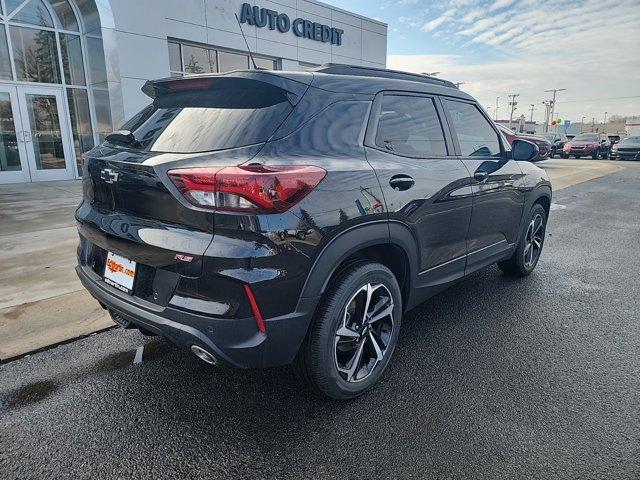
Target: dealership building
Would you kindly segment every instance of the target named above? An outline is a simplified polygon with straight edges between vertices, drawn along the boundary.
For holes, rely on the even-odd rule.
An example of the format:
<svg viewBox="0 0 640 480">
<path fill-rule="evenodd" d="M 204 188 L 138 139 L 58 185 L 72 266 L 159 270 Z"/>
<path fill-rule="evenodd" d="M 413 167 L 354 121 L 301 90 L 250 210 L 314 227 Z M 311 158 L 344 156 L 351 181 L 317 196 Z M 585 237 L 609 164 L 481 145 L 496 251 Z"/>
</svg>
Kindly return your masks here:
<svg viewBox="0 0 640 480">
<path fill-rule="evenodd" d="M 88 150 L 151 101 L 139 90 L 148 79 L 251 68 L 253 64 L 247 53 L 247 43 L 259 69 L 305 70 L 328 62 L 378 67 L 386 66 L 387 27 L 384 23 L 312 0 L 288 0 L 247 2 L 232 0 L 0 0 L 0 183 L 77 179 L 81 168 L 81 153 Z"/>
</svg>

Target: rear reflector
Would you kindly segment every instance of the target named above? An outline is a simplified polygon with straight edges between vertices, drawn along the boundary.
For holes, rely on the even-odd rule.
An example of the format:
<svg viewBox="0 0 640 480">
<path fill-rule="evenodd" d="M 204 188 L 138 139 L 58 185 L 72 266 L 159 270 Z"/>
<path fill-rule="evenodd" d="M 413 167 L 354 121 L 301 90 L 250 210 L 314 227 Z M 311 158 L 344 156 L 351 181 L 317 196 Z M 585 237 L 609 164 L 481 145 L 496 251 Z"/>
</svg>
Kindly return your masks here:
<svg viewBox="0 0 640 480">
<path fill-rule="evenodd" d="M 184 197 L 192 204 L 200 207 L 239 212 L 274 213 L 285 211 L 297 203 L 319 184 L 326 174 L 325 170 L 319 167 L 294 165 L 284 166 L 245 165 L 247 166 L 192 168 L 169 170 L 168 176 Z"/>
<path fill-rule="evenodd" d="M 254 297 L 249 285 L 244 284 L 244 289 L 259 331 L 262 333 L 266 333 L 266 327 Z"/>
</svg>

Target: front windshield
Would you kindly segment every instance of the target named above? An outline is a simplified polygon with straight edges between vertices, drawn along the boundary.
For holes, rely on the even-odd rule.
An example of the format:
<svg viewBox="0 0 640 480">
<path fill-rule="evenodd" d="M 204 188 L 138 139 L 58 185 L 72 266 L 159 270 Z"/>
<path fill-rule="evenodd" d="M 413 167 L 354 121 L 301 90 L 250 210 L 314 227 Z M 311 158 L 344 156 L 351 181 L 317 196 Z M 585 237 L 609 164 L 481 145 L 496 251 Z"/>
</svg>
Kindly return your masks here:
<svg viewBox="0 0 640 480">
<path fill-rule="evenodd" d="M 630 136 L 620 141 L 620 144 L 633 143 L 640 143 L 640 136 Z"/>
<path fill-rule="evenodd" d="M 598 135 L 596 134 L 580 134 L 582 135 L 578 135 L 573 138 L 573 141 L 597 141 L 598 139 Z"/>
</svg>

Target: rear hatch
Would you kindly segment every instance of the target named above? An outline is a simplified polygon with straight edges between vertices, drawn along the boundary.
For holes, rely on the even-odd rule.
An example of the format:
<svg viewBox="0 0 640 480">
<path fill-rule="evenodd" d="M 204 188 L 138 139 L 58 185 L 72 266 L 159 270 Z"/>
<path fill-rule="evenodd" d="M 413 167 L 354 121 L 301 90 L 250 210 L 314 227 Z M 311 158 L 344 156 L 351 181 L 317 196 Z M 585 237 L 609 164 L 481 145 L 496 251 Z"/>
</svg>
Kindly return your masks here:
<svg viewBox="0 0 640 480">
<path fill-rule="evenodd" d="M 80 261 L 88 265 L 100 276 L 104 274 L 108 251 L 136 262 L 136 284 L 134 291 L 152 293 L 160 275 L 176 281 L 180 275 L 198 277 L 202 270 L 202 257 L 214 235 L 214 212 L 189 205 L 170 182 L 166 172 L 174 168 L 241 165 L 254 157 L 277 128 L 287 117 L 308 86 L 303 82 L 264 72 L 235 72 L 228 75 L 161 80 L 147 83 L 142 90 L 152 98 L 152 103 L 124 125 L 119 135 L 109 137 L 105 143 L 86 154 L 83 176 L 83 202 L 75 213 L 82 239 L 79 253 Z"/>
</svg>

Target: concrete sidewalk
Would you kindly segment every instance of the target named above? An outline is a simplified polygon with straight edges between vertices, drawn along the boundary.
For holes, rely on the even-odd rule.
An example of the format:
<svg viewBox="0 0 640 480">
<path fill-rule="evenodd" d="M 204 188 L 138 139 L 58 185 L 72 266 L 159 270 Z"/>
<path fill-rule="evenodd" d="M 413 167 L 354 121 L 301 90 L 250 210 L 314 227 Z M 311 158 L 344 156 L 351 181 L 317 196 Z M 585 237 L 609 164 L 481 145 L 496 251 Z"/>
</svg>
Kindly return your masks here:
<svg viewBox="0 0 640 480">
<path fill-rule="evenodd" d="M 75 274 L 77 235 L 73 214 L 81 198 L 81 181 L 76 181 L 52 182 L 4 185 L 0 186 L 0 361 L 109 327 L 114 325 L 97 303 L 81 286 Z"/>
<path fill-rule="evenodd" d="M 0 185 L 0 361 L 111 327 L 113 323 L 99 305 L 82 287 L 75 274 L 77 235 L 73 213 L 81 198 L 81 181 L 65 181 L 27 184 Z M 537 164 L 548 171 L 556 190 L 615 172 L 623 168 L 621 163 L 580 160 L 551 159 Z"/>
</svg>

